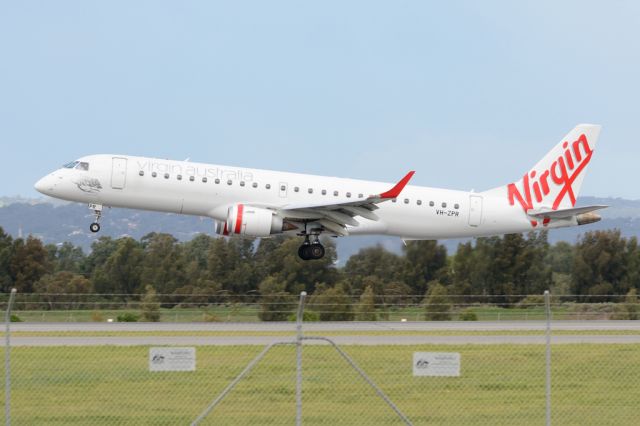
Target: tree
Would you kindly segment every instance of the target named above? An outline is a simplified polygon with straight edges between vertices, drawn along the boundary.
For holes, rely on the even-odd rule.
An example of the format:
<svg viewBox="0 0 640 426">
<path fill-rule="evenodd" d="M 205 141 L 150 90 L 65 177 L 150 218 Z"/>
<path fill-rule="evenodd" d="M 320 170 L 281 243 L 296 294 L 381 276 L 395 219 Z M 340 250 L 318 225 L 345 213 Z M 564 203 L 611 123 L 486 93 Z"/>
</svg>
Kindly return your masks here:
<svg viewBox="0 0 640 426">
<path fill-rule="evenodd" d="M 68 271 L 77 273 L 81 272 L 81 267 L 85 259 L 85 256 L 81 247 L 77 247 L 68 242 L 64 242 L 61 246 L 56 249 L 54 259 L 54 272 L 63 271 Z"/>
<path fill-rule="evenodd" d="M 259 286 L 261 295 L 260 302 L 261 310 L 258 315 L 261 321 L 285 321 L 295 308 L 295 304 L 292 295 L 284 290 L 284 283 L 279 282 L 275 277 L 271 276 L 265 279 Z"/>
<path fill-rule="evenodd" d="M 107 260 L 118 248 L 118 240 L 115 240 L 110 237 L 102 236 L 98 240 L 93 242 L 91 246 L 91 252 L 84 260 L 81 267 L 82 272 L 83 272 L 89 276 L 92 276 L 96 268 L 104 266 Z"/>
<path fill-rule="evenodd" d="M 13 241 L 11 236 L 5 233 L 2 227 L 0 227 L 0 291 L 8 294 L 13 286 L 13 280 L 10 273 L 10 265 L 13 254 Z"/>
<path fill-rule="evenodd" d="M 374 294 L 373 290 L 371 286 L 367 286 L 365 290 L 360 297 L 358 304 L 356 306 L 356 320 L 361 321 L 375 321 L 377 318 L 376 311 Z"/>
<path fill-rule="evenodd" d="M 404 282 L 408 284 L 413 290 L 415 294 L 424 294 L 427 288 L 427 282 L 437 279 L 443 282 L 447 282 L 447 252 L 446 247 L 437 243 L 438 241 L 424 240 L 422 241 L 410 241 L 403 247 L 404 257 L 402 276 Z"/>
<path fill-rule="evenodd" d="M 626 268 L 625 261 L 628 256 L 628 250 L 634 246 L 628 246 L 626 239 L 622 238 L 619 230 L 587 232 L 576 244 L 572 275 L 572 292 L 577 295 L 596 295 L 600 296 L 625 292 L 629 290 L 622 285 L 628 285 L 630 281 L 626 280 Z M 603 301 L 603 298 L 595 298 L 594 301 Z"/>
<path fill-rule="evenodd" d="M 181 247 L 173 236 L 163 233 L 152 233 L 142 238 L 141 242 L 144 248 L 144 255 L 141 266 L 141 274 L 140 278 L 141 282 L 144 286 L 150 285 L 162 294 L 169 294 L 173 292 L 185 282 L 184 267 Z"/>
<path fill-rule="evenodd" d="M 343 269 L 343 273 L 351 288 L 356 294 L 361 293 L 367 285 L 371 285 L 371 281 L 376 280 L 376 286 L 386 286 L 388 283 L 401 280 L 401 275 L 403 263 L 402 258 L 396 254 L 388 251 L 382 245 L 378 245 L 361 249 L 355 254 L 348 259 Z M 381 295 L 381 289 L 374 287 L 374 292 Z"/>
<path fill-rule="evenodd" d="M 14 287 L 21 293 L 32 293 L 34 285 L 40 278 L 51 270 L 51 266 L 48 260 L 48 253 L 41 241 L 29 235 L 26 241 L 22 239 L 18 239 L 13 242 L 12 255 L 10 262 L 9 268 Z"/>
<path fill-rule="evenodd" d="M 104 264 L 95 268 L 92 278 L 95 290 L 100 293 L 111 294 L 121 294 L 125 300 L 127 295 L 135 294 L 141 290 L 141 267 L 144 255 L 143 249 L 138 242 L 128 236 L 117 240 L 116 245 L 116 249 L 106 260 Z"/>
<path fill-rule="evenodd" d="M 269 253 L 261 252 L 257 268 L 262 271 L 266 270 L 280 282 L 284 284 L 285 291 L 296 295 L 303 291 L 312 294 L 319 283 L 332 284 L 338 281 L 339 273 L 334 265 L 337 258 L 335 244 L 331 239 L 323 240 L 326 252 L 322 259 L 310 261 L 303 261 L 298 257 L 297 252 L 300 242 L 298 238 L 285 238 L 282 243 Z"/>
<path fill-rule="evenodd" d="M 86 295 L 91 294 L 93 290 L 91 281 L 81 275 L 67 271 L 60 271 L 53 274 L 48 274 L 43 276 L 34 286 L 34 292 L 42 294 L 41 298 L 48 304 L 49 309 L 76 309 L 86 305 L 88 301 Z"/>
<path fill-rule="evenodd" d="M 475 266 L 474 257 L 474 248 L 471 241 L 464 243 L 459 243 L 454 257 L 452 263 L 451 277 L 452 281 L 452 292 L 457 295 L 470 295 L 474 294 L 474 290 L 472 286 L 472 282 L 473 270 Z M 467 301 L 472 301 L 471 297 L 464 300 Z"/>
<path fill-rule="evenodd" d="M 160 305 L 156 291 L 153 286 L 147 285 L 145 288 L 145 293 L 143 297 L 141 302 L 141 306 L 142 316 L 145 321 L 152 322 L 156 322 L 160 321 Z"/>
<path fill-rule="evenodd" d="M 425 303 L 425 320 L 430 321 L 444 321 L 451 320 L 451 314 L 452 306 L 448 297 L 447 289 L 438 281 L 433 281 L 428 284 L 429 289 L 426 294 Z"/>
<path fill-rule="evenodd" d="M 322 284 L 317 287 L 317 291 L 312 297 L 309 304 L 310 309 L 318 313 L 320 321 L 353 321 L 354 315 L 350 296 L 346 293 L 341 285 L 337 285 L 334 287 L 327 287 Z"/>
</svg>

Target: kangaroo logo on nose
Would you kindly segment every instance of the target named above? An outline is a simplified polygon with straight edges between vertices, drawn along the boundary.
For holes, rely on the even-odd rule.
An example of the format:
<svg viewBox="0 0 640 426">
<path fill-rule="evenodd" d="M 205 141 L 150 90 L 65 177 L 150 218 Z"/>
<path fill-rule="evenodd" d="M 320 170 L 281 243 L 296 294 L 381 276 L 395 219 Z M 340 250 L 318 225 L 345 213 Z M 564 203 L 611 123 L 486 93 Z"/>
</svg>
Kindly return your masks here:
<svg viewBox="0 0 640 426">
<path fill-rule="evenodd" d="M 74 182 L 79 189 L 84 192 L 89 193 L 99 193 L 102 187 L 98 179 L 92 178 L 82 178 Z"/>
</svg>

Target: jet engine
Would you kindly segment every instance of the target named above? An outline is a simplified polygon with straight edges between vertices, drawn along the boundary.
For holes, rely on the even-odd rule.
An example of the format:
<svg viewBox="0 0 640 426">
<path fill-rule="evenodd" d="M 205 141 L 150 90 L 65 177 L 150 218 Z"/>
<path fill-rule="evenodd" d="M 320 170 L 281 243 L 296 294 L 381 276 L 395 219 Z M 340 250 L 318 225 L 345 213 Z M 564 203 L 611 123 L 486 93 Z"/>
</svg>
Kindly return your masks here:
<svg viewBox="0 0 640 426">
<path fill-rule="evenodd" d="M 219 222 L 216 226 L 216 232 L 226 236 L 225 231 L 229 234 L 244 235 L 252 237 L 266 237 L 270 235 L 282 233 L 285 228 L 285 224 L 282 218 L 277 215 L 272 211 L 267 209 L 250 206 L 243 204 L 238 204 L 229 208 L 226 223 Z M 219 233 L 218 228 L 221 228 Z"/>
</svg>

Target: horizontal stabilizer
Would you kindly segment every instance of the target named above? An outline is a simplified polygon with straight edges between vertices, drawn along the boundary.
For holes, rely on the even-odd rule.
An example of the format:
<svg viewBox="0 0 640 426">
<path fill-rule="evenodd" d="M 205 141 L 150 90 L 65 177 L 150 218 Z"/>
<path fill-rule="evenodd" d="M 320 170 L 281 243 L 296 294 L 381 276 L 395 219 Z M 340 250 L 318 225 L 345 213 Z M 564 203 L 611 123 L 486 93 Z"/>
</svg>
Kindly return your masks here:
<svg viewBox="0 0 640 426">
<path fill-rule="evenodd" d="M 534 210 L 530 210 L 526 213 L 530 216 L 541 217 L 546 218 L 557 219 L 566 218 L 592 212 L 593 211 L 609 207 L 605 205 L 592 205 L 594 206 L 589 206 L 570 208 L 553 210 L 549 208 L 542 208 Z"/>
</svg>

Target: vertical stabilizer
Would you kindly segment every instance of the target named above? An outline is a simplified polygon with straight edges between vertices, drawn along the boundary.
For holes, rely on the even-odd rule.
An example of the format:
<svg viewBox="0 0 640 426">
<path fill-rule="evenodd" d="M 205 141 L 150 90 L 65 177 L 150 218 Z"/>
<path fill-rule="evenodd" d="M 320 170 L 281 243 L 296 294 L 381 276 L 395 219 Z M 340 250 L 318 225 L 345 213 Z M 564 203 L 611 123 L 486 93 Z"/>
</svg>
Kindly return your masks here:
<svg viewBox="0 0 640 426">
<path fill-rule="evenodd" d="M 511 206 L 521 207 L 525 212 L 541 210 L 553 210 L 574 208 L 588 166 L 590 162 L 601 130 L 601 126 L 589 124 L 580 124 L 571 131 L 539 162 L 523 175 L 522 180 L 506 185 L 506 195 Z"/>
</svg>

